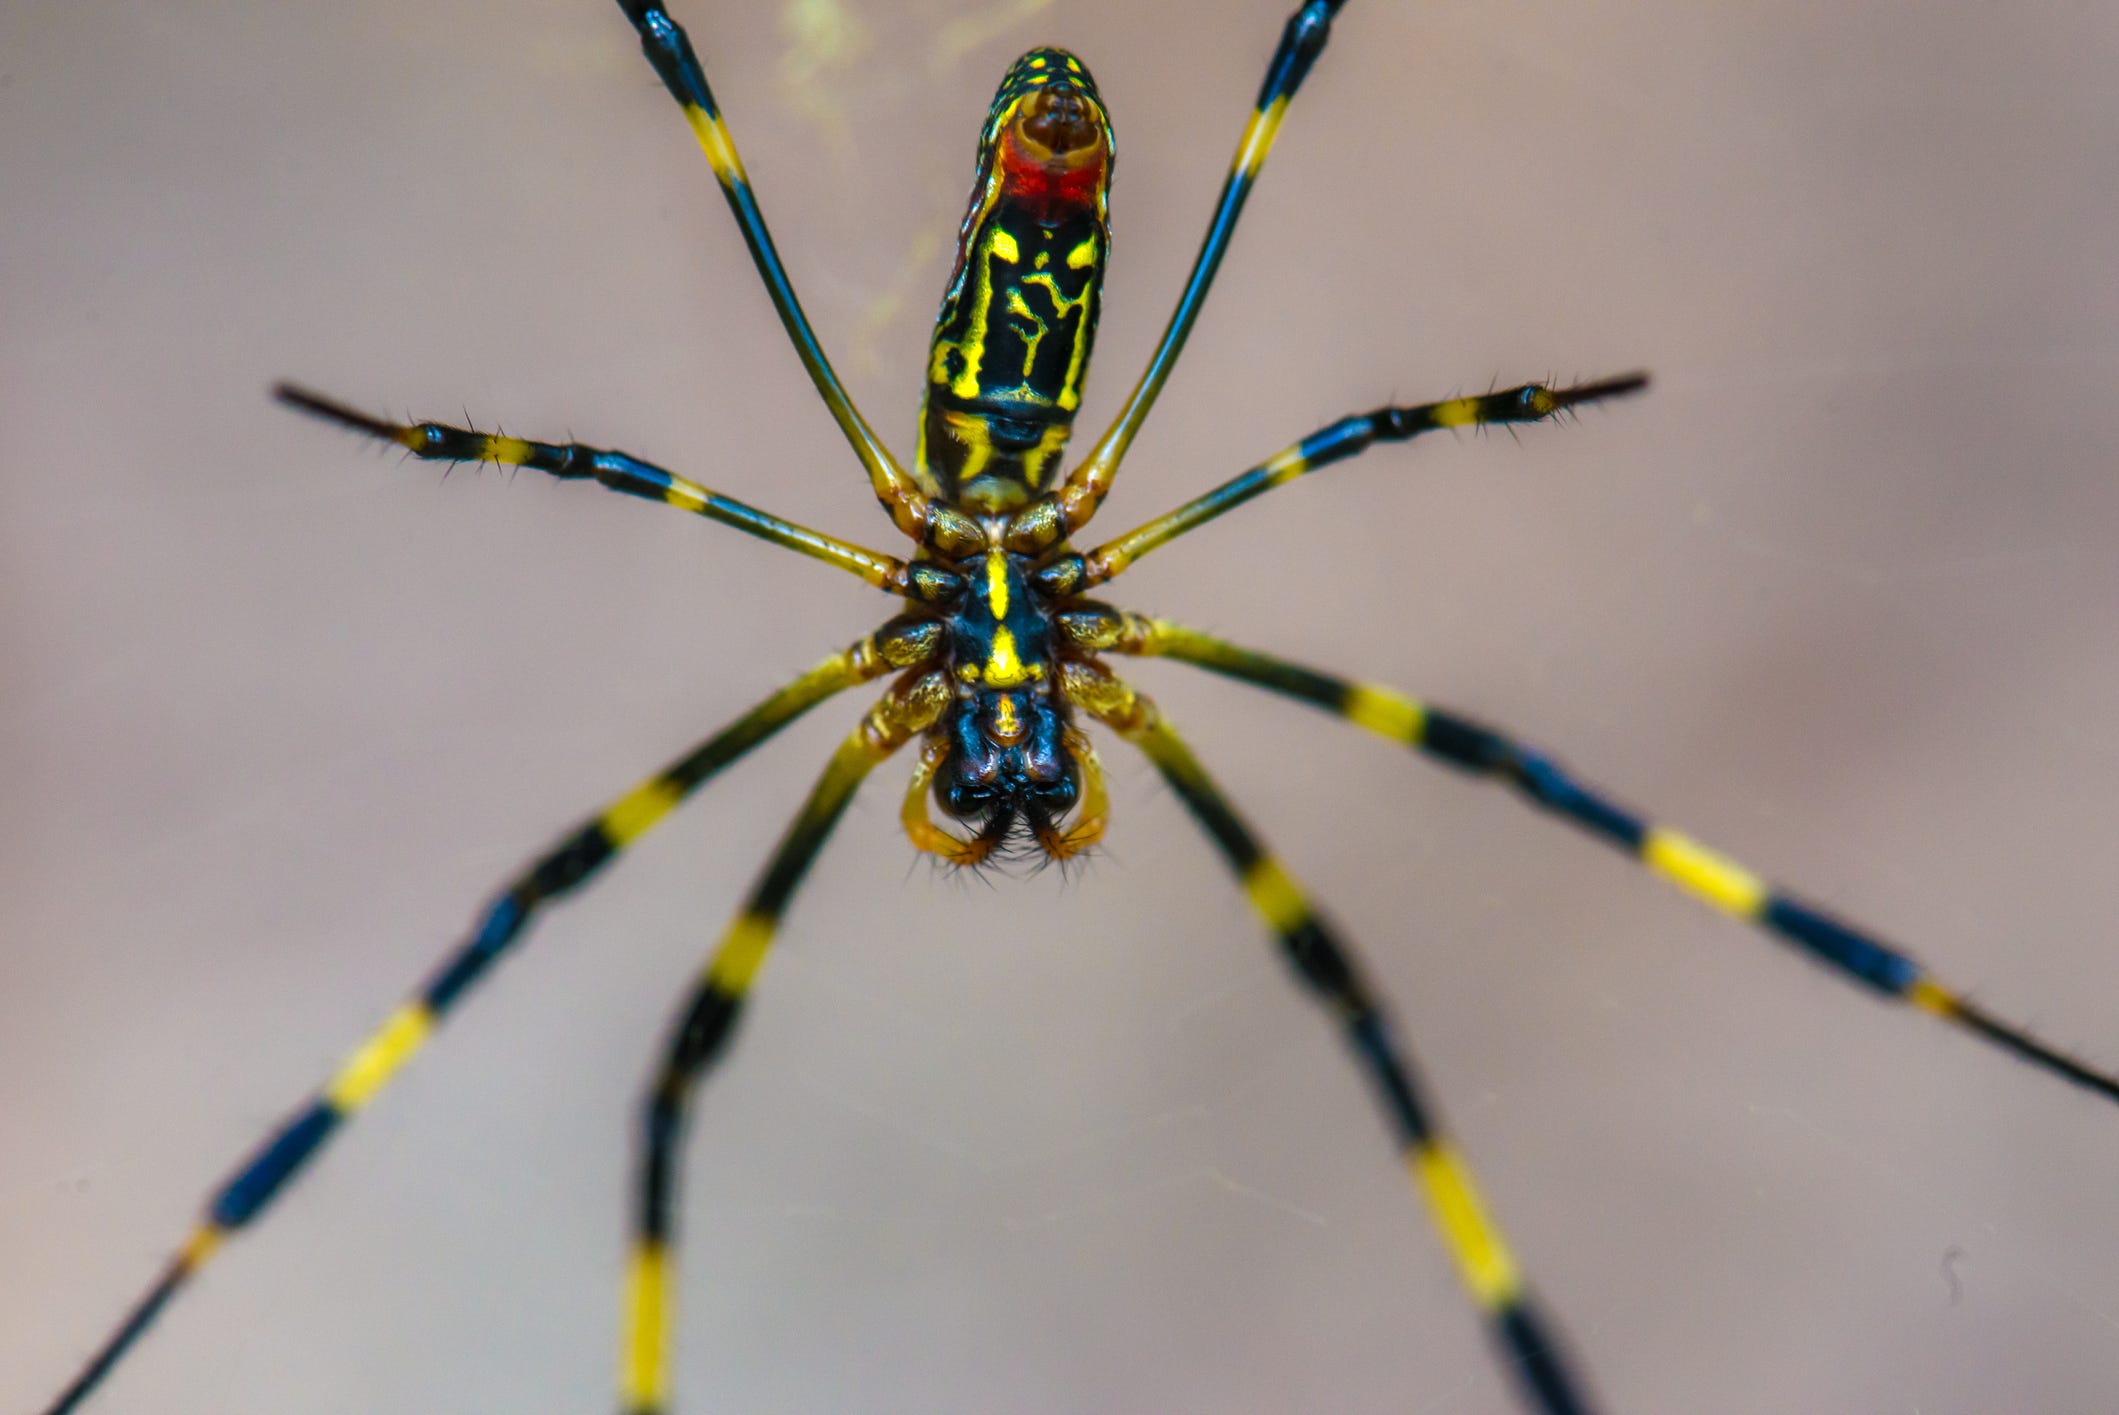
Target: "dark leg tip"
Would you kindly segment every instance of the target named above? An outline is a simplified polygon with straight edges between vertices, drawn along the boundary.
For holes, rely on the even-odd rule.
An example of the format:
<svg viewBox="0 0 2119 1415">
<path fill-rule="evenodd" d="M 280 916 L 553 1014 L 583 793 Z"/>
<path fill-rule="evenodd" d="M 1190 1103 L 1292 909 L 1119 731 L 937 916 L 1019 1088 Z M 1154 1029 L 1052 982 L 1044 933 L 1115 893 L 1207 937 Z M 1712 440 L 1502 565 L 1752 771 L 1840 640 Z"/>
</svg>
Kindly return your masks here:
<svg viewBox="0 0 2119 1415">
<path fill-rule="evenodd" d="M 1629 373 L 1551 392 L 1556 408 L 1566 408 L 1589 402 L 1628 396 L 1644 391 L 1650 383 L 1650 375 L 1645 371 L 1635 371 Z"/>
<path fill-rule="evenodd" d="M 349 406 L 290 383 L 282 382 L 274 385 L 272 392 L 275 400 L 286 406 L 333 423 L 385 439 L 395 440 L 400 432 L 396 425 L 373 417 Z"/>
</svg>

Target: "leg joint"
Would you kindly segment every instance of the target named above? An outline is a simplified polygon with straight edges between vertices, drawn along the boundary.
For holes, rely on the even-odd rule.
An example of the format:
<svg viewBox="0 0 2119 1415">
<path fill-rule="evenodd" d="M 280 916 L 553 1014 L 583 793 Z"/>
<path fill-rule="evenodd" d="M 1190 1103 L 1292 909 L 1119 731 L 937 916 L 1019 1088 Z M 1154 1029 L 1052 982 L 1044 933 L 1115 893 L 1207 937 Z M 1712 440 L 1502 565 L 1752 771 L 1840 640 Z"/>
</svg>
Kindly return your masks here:
<svg viewBox="0 0 2119 1415">
<path fill-rule="evenodd" d="M 671 1040 L 665 1074 L 665 1084 L 679 1089 L 689 1086 L 725 1049 L 741 1010 L 741 998 L 708 983 L 698 989 Z M 659 1099 L 665 1086 L 658 1085 L 656 1094 Z"/>
<path fill-rule="evenodd" d="M 1348 955 L 1314 916 L 1307 914 L 1281 935 L 1281 946 L 1292 967 L 1311 989 L 1356 1017 L 1373 1010 L 1366 984 Z"/>
</svg>

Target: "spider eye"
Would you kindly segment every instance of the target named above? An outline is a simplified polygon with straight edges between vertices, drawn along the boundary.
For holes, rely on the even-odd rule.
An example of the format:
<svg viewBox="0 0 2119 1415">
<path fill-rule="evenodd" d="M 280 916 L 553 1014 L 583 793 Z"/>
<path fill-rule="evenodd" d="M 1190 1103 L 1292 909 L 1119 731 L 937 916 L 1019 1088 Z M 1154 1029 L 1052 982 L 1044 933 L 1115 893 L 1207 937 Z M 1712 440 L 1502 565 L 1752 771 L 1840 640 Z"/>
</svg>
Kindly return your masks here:
<svg viewBox="0 0 2119 1415">
<path fill-rule="evenodd" d="M 1039 89 L 1024 102 L 1017 121 L 1018 129 L 1023 136 L 1058 158 L 1095 146 L 1099 139 L 1099 129 L 1089 103 L 1082 94 L 1070 86 L 1056 86 Z"/>
</svg>

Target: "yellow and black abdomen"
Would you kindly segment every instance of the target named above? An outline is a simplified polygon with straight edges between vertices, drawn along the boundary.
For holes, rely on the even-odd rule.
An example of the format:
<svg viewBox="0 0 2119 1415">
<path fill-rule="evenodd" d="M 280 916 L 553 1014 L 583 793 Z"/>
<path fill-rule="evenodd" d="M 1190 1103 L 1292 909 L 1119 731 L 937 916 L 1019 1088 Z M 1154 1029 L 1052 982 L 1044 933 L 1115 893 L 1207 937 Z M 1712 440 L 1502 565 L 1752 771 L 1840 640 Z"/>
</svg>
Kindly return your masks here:
<svg viewBox="0 0 2119 1415">
<path fill-rule="evenodd" d="M 938 319 L 928 361 L 918 460 L 949 498 L 977 514 L 1011 511 L 1050 481 L 1072 428 L 1092 348 L 1109 242 L 1107 203 L 1113 152 L 1110 124 L 1085 67 L 1063 51 L 1040 48 L 1021 57 L 1002 80 L 982 138 L 978 174 L 960 236 L 957 260 Z"/>
</svg>

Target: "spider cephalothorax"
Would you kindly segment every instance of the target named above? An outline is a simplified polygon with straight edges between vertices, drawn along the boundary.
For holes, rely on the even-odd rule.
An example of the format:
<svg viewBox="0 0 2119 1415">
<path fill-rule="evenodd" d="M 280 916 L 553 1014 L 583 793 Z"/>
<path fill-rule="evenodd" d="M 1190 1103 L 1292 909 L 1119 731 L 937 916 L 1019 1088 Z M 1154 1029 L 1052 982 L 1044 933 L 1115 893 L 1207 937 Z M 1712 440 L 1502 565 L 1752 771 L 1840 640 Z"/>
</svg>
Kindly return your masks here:
<svg viewBox="0 0 2119 1415">
<path fill-rule="evenodd" d="M 1343 1028 L 1469 1294 L 1488 1320 L 1527 1406 L 1548 1415 L 1577 1415 L 1587 1404 L 1363 970 L 1151 701 L 1103 664 L 1102 654 L 1167 656 L 1301 700 L 1457 769 L 1499 781 L 1720 910 L 1765 929 L 1864 986 L 1940 1017 L 2111 1100 L 2119 1084 L 1945 991 L 1914 960 L 1791 896 L 1688 836 L 1652 824 L 1575 780 L 1546 755 L 1462 715 L 1083 597 L 1148 553 L 1270 489 L 1384 443 L 1440 428 L 1531 422 L 1645 386 L 1639 374 L 1555 390 L 1539 385 L 1343 417 L 1182 506 L 1084 552 L 1070 542 L 1094 517 L 1186 341 L 1290 102 L 1323 48 L 1343 0 L 1302 0 L 1283 30 L 1177 308 L 1120 412 L 1078 466 L 1058 476 L 1089 365 L 1109 247 L 1110 122 L 1087 70 L 1064 50 L 1033 49 L 1010 67 L 988 113 L 969 210 L 930 349 L 915 460 L 902 466 L 853 406 L 798 303 L 691 43 L 659 0 L 618 0 L 705 152 L 795 351 L 897 528 L 918 547 L 904 560 L 793 524 L 621 452 L 379 419 L 317 394 L 283 386 L 284 402 L 427 458 L 525 465 L 684 509 L 825 562 L 909 602 L 906 612 L 792 681 L 574 830 L 502 889 L 460 948 L 228 1180 L 157 1281 L 49 1411 L 71 1413 L 230 1234 L 252 1223 L 514 944 L 540 906 L 580 886 L 720 770 L 837 692 L 894 675 L 896 679 L 834 753 L 687 997 L 645 1097 L 621 1367 L 625 1415 L 662 1415 L 669 1405 L 669 1332 L 680 1147 L 695 1086 L 724 1049 L 793 894 L 866 775 L 900 748 L 921 743 L 902 817 L 915 844 L 960 865 L 983 861 L 1020 829 L 1048 856 L 1065 860 L 1099 838 L 1107 814 L 1101 769 L 1076 713 L 1138 746 L 1223 855 L 1298 977 Z M 932 821 L 929 798 L 971 834 L 956 836 Z"/>
<path fill-rule="evenodd" d="M 1060 645 L 1054 602 L 1032 578 L 1027 558 L 994 548 L 968 576 L 948 621 L 951 701 L 929 736 L 908 790 L 905 821 L 914 843 L 956 864 L 979 864 L 1021 827 L 1053 858 L 1066 859 L 1092 844 L 1103 828 L 1100 772 L 1086 738 L 1072 723 L 1069 705 L 1061 694 Z M 944 813 L 975 828 L 967 841 L 931 825 L 925 814 L 923 789 L 931 777 L 934 800 Z M 1079 803 L 1087 808 L 1067 831 L 1060 821 Z"/>
</svg>

